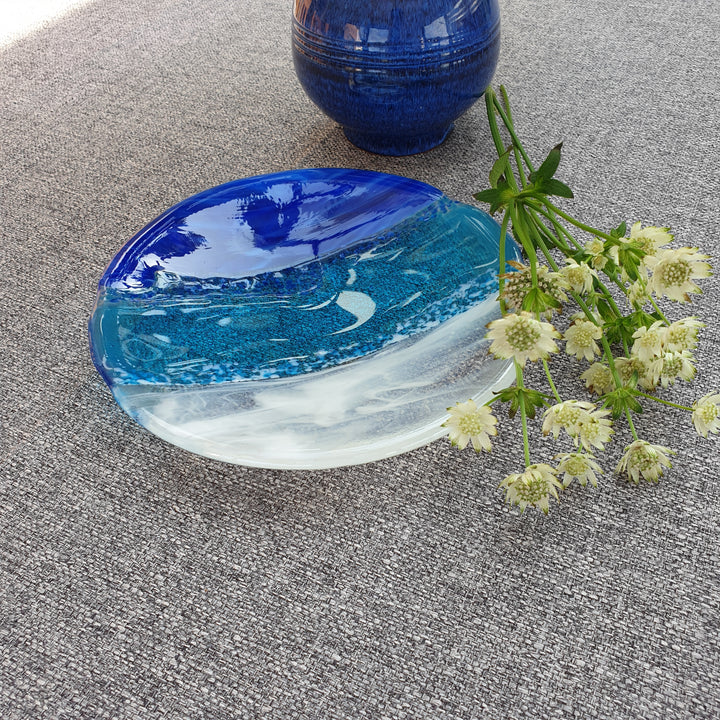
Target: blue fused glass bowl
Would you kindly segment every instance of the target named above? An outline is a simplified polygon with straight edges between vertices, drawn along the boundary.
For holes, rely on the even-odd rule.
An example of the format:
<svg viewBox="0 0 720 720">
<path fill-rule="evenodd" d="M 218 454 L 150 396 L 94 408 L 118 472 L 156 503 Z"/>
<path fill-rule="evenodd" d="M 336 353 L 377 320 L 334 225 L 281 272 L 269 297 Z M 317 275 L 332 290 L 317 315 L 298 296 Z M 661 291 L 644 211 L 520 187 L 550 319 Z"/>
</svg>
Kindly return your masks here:
<svg viewBox="0 0 720 720">
<path fill-rule="evenodd" d="M 428 150 L 443 141 L 457 118 L 482 96 L 492 77 L 498 60 L 500 44 L 500 12 L 497 0 L 318 0 L 295 0 L 292 30 L 293 59 L 297 77 L 311 100 L 330 117 L 339 123 L 350 141 L 363 149 L 386 155 L 406 155 Z"/>
<path fill-rule="evenodd" d="M 136 421 L 161 438 L 203 456 L 239 464 L 281 468 L 324 468 L 371 461 L 406 451 L 441 437 L 448 406 L 471 397 L 484 401 L 495 387 L 505 384 L 509 363 L 489 357 L 483 326 L 499 314 L 496 301 L 499 225 L 485 212 L 451 200 L 430 185 L 397 176 L 347 169 L 315 169 L 284 172 L 234 181 L 202 192 L 178 203 L 144 228 L 121 249 L 102 275 L 89 327 L 92 359 L 120 406 Z M 509 242 L 508 259 L 520 257 L 515 244 Z"/>
</svg>

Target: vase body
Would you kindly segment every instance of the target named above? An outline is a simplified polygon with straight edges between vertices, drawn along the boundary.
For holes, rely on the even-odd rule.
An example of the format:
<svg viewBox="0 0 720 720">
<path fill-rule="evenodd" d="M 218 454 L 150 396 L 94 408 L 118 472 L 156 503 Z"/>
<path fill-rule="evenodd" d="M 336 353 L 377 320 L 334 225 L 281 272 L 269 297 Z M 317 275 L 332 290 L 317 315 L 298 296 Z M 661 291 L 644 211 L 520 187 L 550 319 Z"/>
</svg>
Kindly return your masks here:
<svg viewBox="0 0 720 720">
<path fill-rule="evenodd" d="M 406 155 L 428 150 L 444 140 L 456 119 L 481 97 L 492 77 L 498 58 L 500 42 L 500 17 L 498 0 L 295 0 L 292 39 L 294 65 L 299 81 L 310 98 L 323 111 L 342 126 L 346 136 L 352 143 L 368 151 L 389 155 Z"/>
</svg>

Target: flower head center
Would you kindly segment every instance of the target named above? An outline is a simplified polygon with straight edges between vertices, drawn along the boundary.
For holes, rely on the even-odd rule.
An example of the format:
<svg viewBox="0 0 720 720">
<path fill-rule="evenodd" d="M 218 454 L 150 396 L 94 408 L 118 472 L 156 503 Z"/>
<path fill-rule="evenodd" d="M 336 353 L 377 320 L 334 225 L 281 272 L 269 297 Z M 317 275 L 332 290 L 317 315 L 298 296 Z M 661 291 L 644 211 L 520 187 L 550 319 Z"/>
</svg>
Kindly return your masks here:
<svg viewBox="0 0 720 720">
<path fill-rule="evenodd" d="M 478 414 L 475 414 L 461 416 L 458 421 L 458 424 L 460 431 L 468 435 L 478 435 L 487 429 L 487 424 L 481 420 Z"/>
<path fill-rule="evenodd" d="M 709 424 L 715 420 L 718 416 L 718 405 L 711 403 L 703 403 L 698 407 L 696 411 L 704 423 Z"/>
<path fill-rule="evenodd" d="M 586 473 L 588 469 L 588 464 L 585 458 L 580 455 L 570 455 L 563 464 L 563 470 L 574 476 L 580 476 Z"/>
<path fill-rule="evenodd" d="M 638 469 L 642 472 L 648 471 L 657 466 L 657 455 L 653 452 L 651 448 L 645 445 L 637 446 L 629 459 L 629 465 Z"/>
<path fill-rule="evenodd" d="M 564 405 L 561 410 L 557 414 L 557 421 L 569 430 L 575 428 L 580 421 L 587 415 L 586 411 L 579 407 L 571 405 Z"/>
<path fill-rule="evenodd" d="M 692 272 L 692 268 L 690 262 L 684 259 L 677 259 L 672 262 L 665 264 L 659 269 L 662 282 L 667 286 L 681 286 L 690 279 Z"/>
<path fill-rule="evenodd" d="M 532 318 L 524 317 L 519 317 L 507 331 L 507 340 L 511 347 L 516 351 L 527 351 L 534 347 L 541 336 L 541 332 L 537 324 Z"/>
<path fill-rule="evenodd" d="M 524 475 L 521 481 L 517 483 L 516 490 L 518 496 L 521 500 L 530 504 L 537 503 L 547 496 L 550 489 L 548 482 L 543 476 L 541 472 L 529 470 Z"/>
<path fill-rule="evenodd" d="M 683 369 L 683 359 L 682 355 L 674 353 L 666 353 L 663 359 L 663 364 L 662 371 L 664 375 L 670 376 L 674 377 L 680 375 Z"/>
<path fill-rule="evenodd" d="M 589 346 L 593 344 L 594 340 L 596 326 L 592 323 L 583 323 L 577 327 L 577 329 L 574 335 L 574 339 L 577 344 L 583 346 Z"/>
</svg>

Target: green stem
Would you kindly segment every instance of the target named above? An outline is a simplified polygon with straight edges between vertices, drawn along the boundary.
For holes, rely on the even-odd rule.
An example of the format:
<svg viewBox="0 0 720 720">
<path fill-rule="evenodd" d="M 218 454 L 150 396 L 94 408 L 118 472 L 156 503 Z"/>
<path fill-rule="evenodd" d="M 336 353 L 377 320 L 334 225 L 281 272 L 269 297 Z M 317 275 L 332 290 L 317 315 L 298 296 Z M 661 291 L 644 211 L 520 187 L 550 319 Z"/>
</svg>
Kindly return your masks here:
<svg viewBox="0 0 720 720">
<path fill-rule="evenodd" d="M 558 403 L 562 402 L 561 398 L 552 379 L 549 367 L 547 360 L 543 359 L 542 361 L 546 376 L 551 389 L 553 394 L 555 398 Z"/>
<path fill-rule="evenodd" d="M 505 111 L 495 95 L 493 93 L 494 103 L 495 107 L 516 147 L 522 156 L 530 172 L 534 172 L 533 167 L 531 162 L 525 151 L 523 146 L 516 134 L 511 119 Z M 501 85 L 501 91 L 503 94 L 504 98 L 507 98 L 507 94 Z"/>
<path fill-rule="evenodd" d="M 617 273 L 612 273 L 605 269 L 601 270 L 626 296 L 629 294 L 629 290 L 625 286 L 625 285 L 618 277 Z"/>
<path fill-rule="evenodd" d="M 693 412 L 693 408 L 662 399 L 652 395 L 643 392 L 636 389 L 633 394 L 635 394 L 654 401 L 667 406 L 691 412 Z"/>
<path fill-rule="evenodd" d="M 530 456 L 527 421 L 527 415 L 524 398 L 524 394 L 520 394 L 521 426 L 522 424 L 523 442 L 524 454 L 526 467 L 529 467 L 531 463 Z M 514 361 L 516 376 L 516 383 L 518 388 L 524 389 L 522 368 L 518 362 Z"/>
<path fill-rule="evenodd" d="M 611 307 L 618 318 L 623 317 L 623 315 L 609 291 L 609 290 L 603 283 L 599 281 L 598 284 L 601 292 L 608 303 Z"/>
<path fill-rule="evenodd" d="M 528 216 L 539 234 L 540 234 L 548 240 L 552 246 L 561 250 L 566 257 L 572 256 L 572 250 L 563 238 L 561 232 L 556 236 L 552 234 L 545 224 L 541 220 L 536 210 L 531 207 L 526 205 L 528 208 Z"/>
<path fill-rule="evenodd" d="M 670 325 L 670 323 L 662 311 L 659 307 L 654 299 L 650 295 L 650 301 L 653 306 L 657 312 L 660 316 L 663 322 L 664 322 L 668 325 Z"/>
<path fill-rule="evenodd" d="M 510 217 L 510 208 L 508 208 L 503 216 L 499 241 L 499 267 L 498 288 L 500 307 L 503 317 L 506 311 L 505 301 L 502 296 L 504 285 L 504 276 L 506 272 L 506 246 L 507 230 Z"/>
<path fill-rule="evenodd" d="M 622 387 L 622 382 L 616 369 L 611 349 L 608 341 L 604 334 L 601 337 L 601 342 L 615 385 L 618 389 Z M 597 325 L 597 321 L 591 310 L 580 296 L 574 292 L 570 291 L 572 297 L 585 314 L 590 321 Z M 536 241 L 548 262 L 557 272 L 557 265 L 548 250 L 541 237 L 537 236 Z"/>
<path fill-rule="evenodd" d="M 607 362 L 617 389 L 623 388 L 622 381 L 616 368 L 611 348 L 604 333 L 601 338 L 601 342 Z"/>
<path fill-rule="evenodd" d="M 568 238 L 573 245 L 579 250 L 583 251 L 584 247 L 558 222 L 554 215 L 544 210 L 541 206 L 534 203 L 527 203 L 534 211 L 539 213 L 551 221 L 558 235 L 563 235 Z M 558 248 L 562 250 L 562 245 Z"/>
<path fill-rule="evenodd" d="M 607 240 L 615 241 L 617 239 L 610 235 L 577 220 L 557 207 L 549 200 L 545 197 L 543 201 L 547 208 L 561 217 L 571 224 L 586 232 L 595 236 L 603 238 Z"/>
<path fill-rule="evenodd" d="M 485 92 L 485 98 L 488 121 L 495 148 L 499 158 L 506 151 L 502 139 L 495 114 L 495 108 L 497 104 L 497 99 L 492 88 L 488 88 Z M 506 179 L 513 189 L 517 194 L 518 188 L 517 183 L 508 163 L 508 176 Z"/>
<path fill-rule="evenodd" d="M 527 185 L 527 179 L 525 173 L 521 156 L 520 150 L 517 144 L 514 141 L 512 145 L 516 164 L 520 178 L 522 187 L 525 188 Z M 510 127 L 514 128 L 511 110 L 508 96 L 504 86 L 500 85 L 500 90 L 503 98 L 503 102 Z"/>
<path fill-rule="evenodd" d="M 621 381 L 614 365 L 614 361 L 609 344 L 603 334 L 602 339 L 604 350 L 617 388 L 622 386 Z M 588 319 L 595 324 L 597 324 L 596 318 L 590 309 L 580 296 L 569 290 L 571 296 L 581 308 Z M 537 236 L 536 240 L 547 261 L 554 270 L 558 272 L 558 267 L 541 238 Z M 627 345 L 623 339 L 626 354 L 628 354 Z M 615 306 L 619 317 L 621 315 L 619 309 Z M 599 283 L 601 287 L 607 291 L 603 284 Z"/>
<path fill-rule="evenodd" d="M 625 408 L 625 412 L 629 427 L 635 441 L 639 440 L 639 438 L 634 425 L 629 408 Z"/>
<path fill-rule="evenodd" d="M 537 276 L 537 255 L 534 243 L 528 232 L 522 217 L 523 211 L 518 207 L 509 205 L 508 210 L 511 214 L 515 236 L 521 243 L 530 262 L 531 276 L 533 287 L 538 287 Z"/>
</svg>

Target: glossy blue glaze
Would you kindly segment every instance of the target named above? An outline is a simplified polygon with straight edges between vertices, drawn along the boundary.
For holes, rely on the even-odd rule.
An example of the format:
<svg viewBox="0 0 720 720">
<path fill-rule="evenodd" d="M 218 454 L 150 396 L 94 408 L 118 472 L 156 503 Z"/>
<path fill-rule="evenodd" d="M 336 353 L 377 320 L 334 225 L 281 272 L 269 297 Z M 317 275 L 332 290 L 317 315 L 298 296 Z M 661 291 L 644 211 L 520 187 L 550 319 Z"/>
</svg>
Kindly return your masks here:
<svg viewBox="0 0 720 720">
<path fill-rule="evenodd" d="M 381 154 L 405 155 L 427 150 L 443 141 L 455 120 L 480 97 L 490 82 L 498 59 L 500 39 L 500 21 L 498 0 L 295 0 L 293 23 L 293 56 L 297 76 L 308 95 L 324 112 L 340 124 L 349 140 L 364 149 Z"/>
<path fill-rule="evenodd" d="M 254 379 L 288 377 L 330 368 L 408 340 L 485 301 L 497 291 L 498 224 L 484 212 L 449 199 L 433 187 L 405 178 L 366 171 L 326 169 L 293 171 L 235 181 L 200 193 L 173 207 L 137 234 L 117 255 L 100 279 L 97 303 L 90 321 L 90 340 L 94 362 L 109 385 L 138 385 L 194 386 Z M 508 259 L 518 257 L 512 244 Z"/>
</svg>

